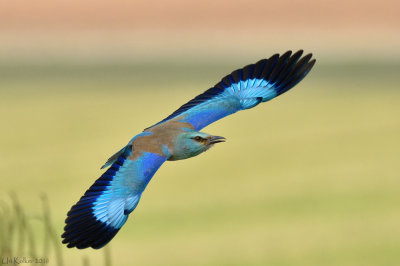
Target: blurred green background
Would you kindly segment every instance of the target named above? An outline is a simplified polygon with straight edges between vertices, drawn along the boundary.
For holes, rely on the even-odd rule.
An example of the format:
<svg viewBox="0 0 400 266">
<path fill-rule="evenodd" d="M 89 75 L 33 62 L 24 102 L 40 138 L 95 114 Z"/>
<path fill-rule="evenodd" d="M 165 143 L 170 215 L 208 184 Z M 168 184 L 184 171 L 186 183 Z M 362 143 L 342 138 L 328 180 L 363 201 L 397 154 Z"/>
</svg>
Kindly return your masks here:
<svg viewBox="0 0 400 266">
<path fill-rule="evenodd" d="M 15 191 L 31 216 L 40 211 L 40 193 L 45 192 L 48 196 L 56 230 L 61 236 L 67 211 L 102 173 L 99 169 L 105 160 L 146 127 L 162 119 L 188 100 L 212 86 L 232 70 L 289 49 L 313 52 L 317 63 L 309 75 L 291 91 L 270 102 L 226 118 L 208 127 L 203 131 L 226 137 L 228 143 L 220 144 L 201 156 L 189 160 L 167 163 L 158 171 L 146 190 L 138 207 L 110 245 L 113 265 L 400 265 L 400 139 L 400 51 L 400 19 L 394 15 L 400 4 L 394 1 L 359 1 L 233 2 L 193 2 L 171 1 L 167 4 L 141 1 L 93 2 L 63 1 L 56 3 L 43 0 L 33 4 L 16 1 L 0 7 L 0 113 L 3 119 L 0 136 L 2 195 Z M 94 266 L 103 262 L 102 251 L 68 249 L 63 246 L 65 265 L 77 265 L 86 256 Z M 50 264 L 55 262 L 52 254 L 44 255 L 50 257 Z"/>
</svg>

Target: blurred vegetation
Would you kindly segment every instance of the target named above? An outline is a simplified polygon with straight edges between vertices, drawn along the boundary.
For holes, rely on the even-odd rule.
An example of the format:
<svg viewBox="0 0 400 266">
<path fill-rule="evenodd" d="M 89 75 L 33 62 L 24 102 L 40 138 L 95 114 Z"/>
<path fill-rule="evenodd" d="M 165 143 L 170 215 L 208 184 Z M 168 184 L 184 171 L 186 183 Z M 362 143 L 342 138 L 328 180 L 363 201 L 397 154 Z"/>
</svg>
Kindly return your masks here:
<svg viewBox="0 0 400 266">
<path fill-rule="evenodd" d="M 238 113 L 208 127 L 204 131 L 226 137 L 228 141 L 198 157 L 180 162 L 168 162 L 158 171 L 144 194 L 138 207 L 113 241 L 112 259 L 118 265 L 398 265 L 400 258 L 400 181 L 399 177 L 400 133 L 400 63 L 395 61 L 356 61 L 342 62 L 318 62 L 309 76 L 290 92 L 254 109 Z M 93 62 L 59 62 L 49 63 L 5 62 L 0 65 L 0 112 L 3 116 L 3 126 L 0 132 L 1 157 L 0 168 L 3 177 L 7 177 L 5 189 L 25 192 L 20 197 L 26 209 L 36 209 L 38 204 L 34 199 L 39 191 L 46 191 L 52 201 L 55 230 L 61 236 L 66 212 L 102 172 L 98 170 L 105 160 L 144 128 L 162 119 L 188 100 L 218 82 L 225 74 L 254 60 L 239 58 L 236 62 L 214 58 L 195 63 L 190 57 L 187 61 Z M 81 264 L 83 256 L 95 265 L 103 264 L 103 251 L 68 249 L 62 245 L 63 255 L 76 264 Z"/>
<path fill-rule="evenodd" d="M 65 265 L 65 260 L 61 246 L 60 238 L 52 222 L 49 201 L 45 193 L 41 195 L 42 207 L 42 214 L 33 213 L 25 208 L 21 203 L 15 193 L 11 193 L 9 200 L 2 199 L 0 213 L 0 257 L 3 264 L 22 264 L 26 263 L 40 265 L 56 265 L 60 266 Z M 109 248 L 104 248 L 104 265 L 111 266 L 111 261 Z M 87 257 L 83 257 L 83 265 L 90 265 L 89 261 Z"/>
</svg>

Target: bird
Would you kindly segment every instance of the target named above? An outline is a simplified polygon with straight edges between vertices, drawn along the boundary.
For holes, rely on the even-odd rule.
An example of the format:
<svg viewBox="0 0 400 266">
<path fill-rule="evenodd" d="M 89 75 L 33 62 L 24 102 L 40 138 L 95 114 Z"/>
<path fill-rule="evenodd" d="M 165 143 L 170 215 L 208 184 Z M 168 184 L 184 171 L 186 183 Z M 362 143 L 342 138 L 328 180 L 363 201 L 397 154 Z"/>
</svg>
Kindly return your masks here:
<svg viewBox="0 0 400 266">
<path fill-rule="evenodd" d="M 198 155 L 206 151 L 218 143 L 226 141 L 224 137 L 206 133 L 201 130 L 215 121 L 239 111 L 252 108 L 263 102 L 268 101 L 288 91 L 301 81 L 313 67 L 316 61 L 310 53 L 303 56 L 303 49 L 293 53 L 289 51 L 282 54 L 275 54 L 270 57 L 236 70 L 226 76 L 214 86 L 183 105 L 163 120 L 147 128 L 130 140 L 128 144 L 108 159 L 101 169 L 108 168 L 72 207 L 67 214 L 62 241 L 69 248 L 75 247 L 79 249 L 89 248 L 98 249 L 103 247 L 111 241 L 125 223 L 132 212 L 137 206 L 144 190 L 155 173 L 164 162 L 187 159 Z"/>
</svg>

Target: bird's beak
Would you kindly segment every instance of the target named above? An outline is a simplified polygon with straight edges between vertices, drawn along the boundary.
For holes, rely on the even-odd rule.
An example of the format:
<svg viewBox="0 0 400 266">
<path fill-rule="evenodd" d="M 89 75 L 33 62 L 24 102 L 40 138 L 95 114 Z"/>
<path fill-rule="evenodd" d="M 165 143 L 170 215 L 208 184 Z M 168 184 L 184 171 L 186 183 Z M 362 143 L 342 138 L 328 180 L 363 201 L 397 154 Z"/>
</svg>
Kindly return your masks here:
<svg viewBox="0 0 400 266">
<path fill-rule="evenodd" d="M 209 144 L 213 144 L 221 142 L 225 142 L 226 139 L 224 137 L 220 136 L 211 136 L 209 140 Z"/>
</svg>

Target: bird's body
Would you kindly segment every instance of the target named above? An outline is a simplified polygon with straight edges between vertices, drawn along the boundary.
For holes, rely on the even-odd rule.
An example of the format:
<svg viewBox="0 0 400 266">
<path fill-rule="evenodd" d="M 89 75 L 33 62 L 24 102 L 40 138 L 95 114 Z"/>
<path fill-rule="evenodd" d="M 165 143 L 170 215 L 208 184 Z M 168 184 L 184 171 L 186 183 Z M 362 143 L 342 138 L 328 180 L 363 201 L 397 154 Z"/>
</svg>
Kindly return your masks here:
<svg viewBox="0 0 400 266">
<path fill-rule="evenodd" d="M 211 135 L 200 131 L 204 127 L 226 116 L 241 110 L 252 108 L 262 102 L 267 101 L 285 92 L 294 86 L 306 76 L 316 61 L 311 59 L 311 54 L 307 55 L 300 59 L 302 51 L 293 54 L 289 51 L 281 56 L 276 55 L 235 71 L 224 78 L 219 83 L 182 106 L 172 114 L 160 122 L 146 129 L 135 137 L 124 147 L 109 159 L 102 168 L 110 166 L 107 170 L 86 192 L 78 202 L 69 210 L 63 237 L 68 247 L 87 248 L 101 248 L 111 240 L 127 220 L 128 216 L 136 207 L 144 190 L 154 174 L 165 161 L 181 160 L 196 156 L 212 147 L 216 143 L 224 141 L 223 137 Z"/>
<path fill-rule="evenodd" d="M 171 120 L 159 125 L 157 125 L 143 132 L 150 132 L 150 135 L 141 138 L 134 142 L 134 147 L 138 147 L 138 149 L 140 145 L 144 149 L 152 150 L 156 153 L 159 152 L 161 153 L 170 160 L 178 160 L 193 157 L 188 154 L 182 149 L 182 145 L 178 145 L 179 141 L 179 135 L 185 134 L 195 131 L 192 125 L 186 122 L 180 122 L 175 120 Z M 151 143 L 149 147 L 147 143 Z"/>
</svg>

